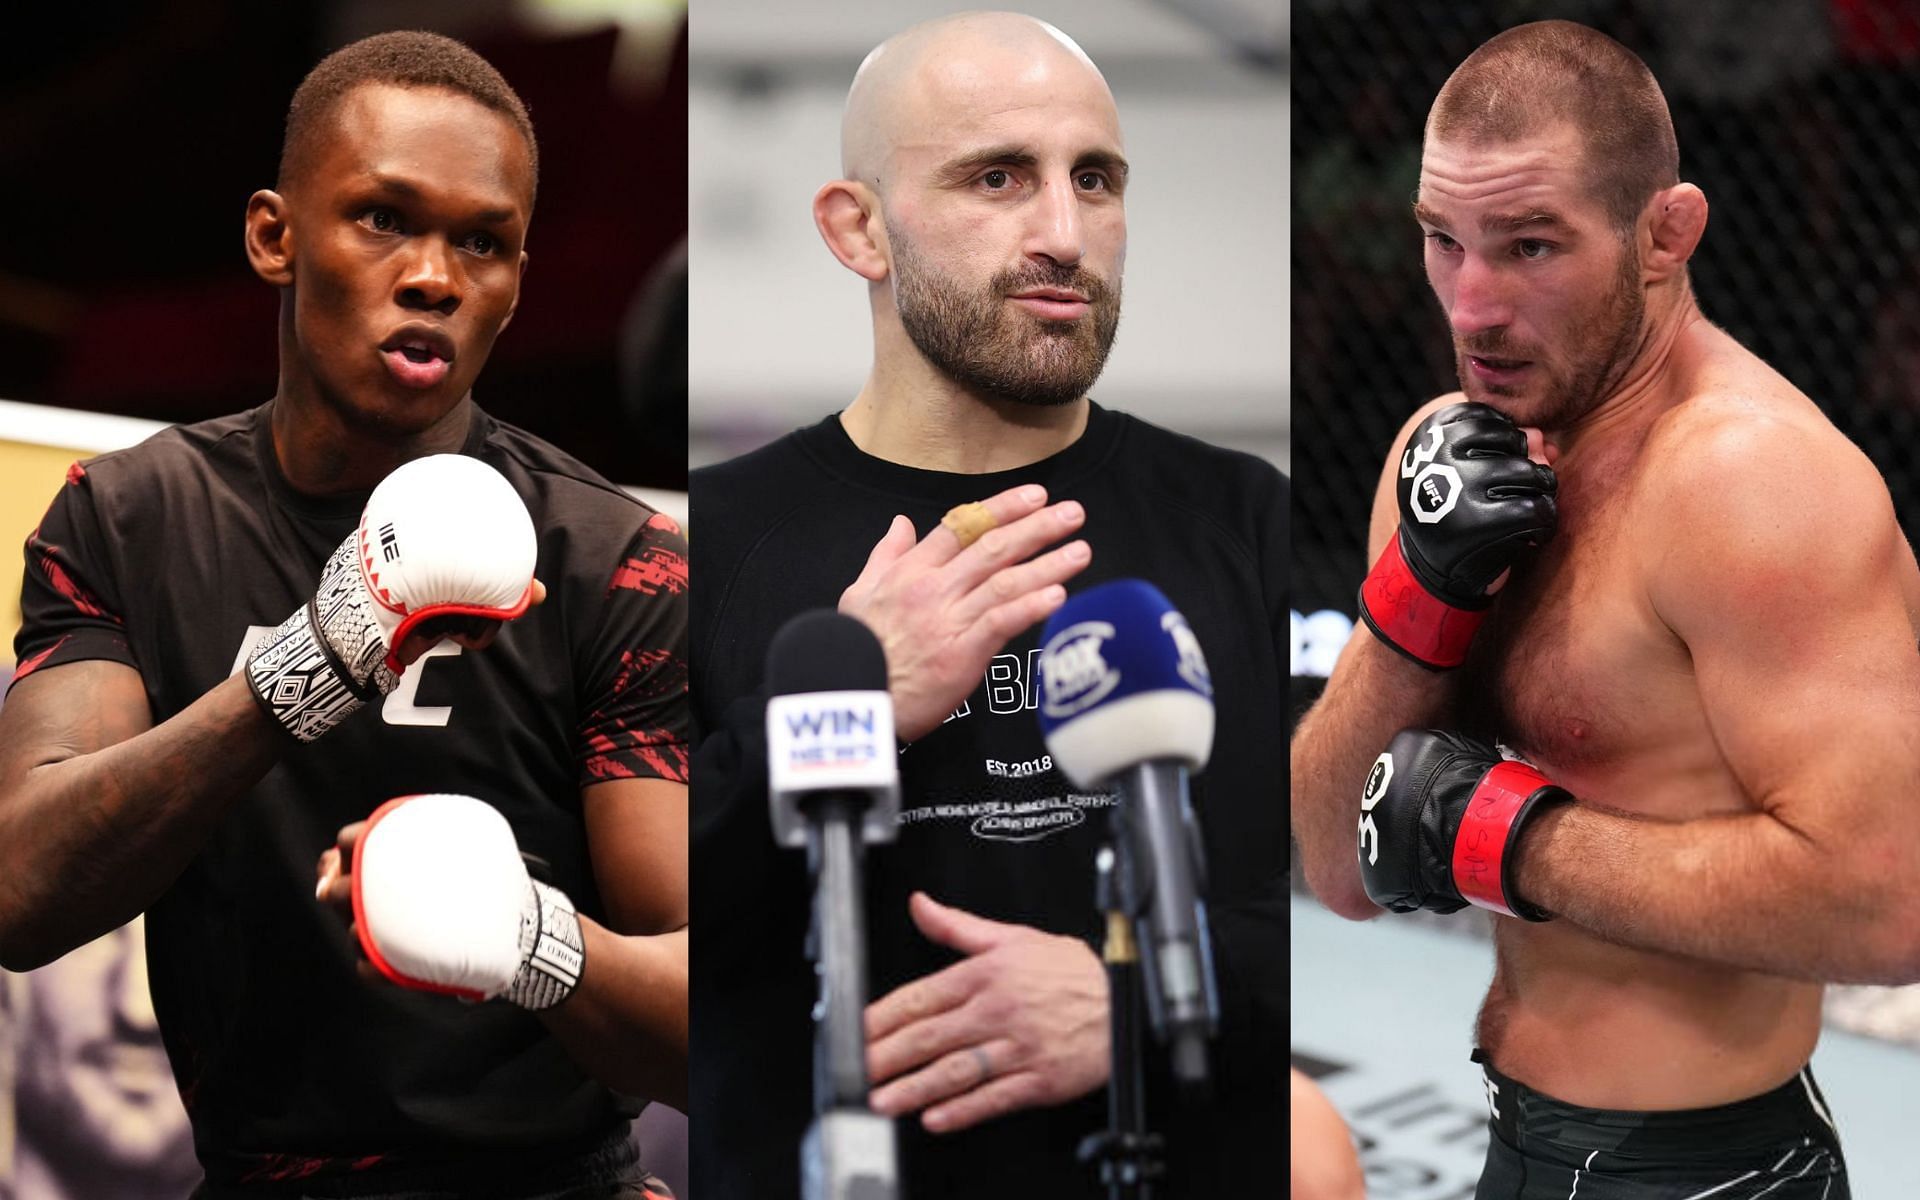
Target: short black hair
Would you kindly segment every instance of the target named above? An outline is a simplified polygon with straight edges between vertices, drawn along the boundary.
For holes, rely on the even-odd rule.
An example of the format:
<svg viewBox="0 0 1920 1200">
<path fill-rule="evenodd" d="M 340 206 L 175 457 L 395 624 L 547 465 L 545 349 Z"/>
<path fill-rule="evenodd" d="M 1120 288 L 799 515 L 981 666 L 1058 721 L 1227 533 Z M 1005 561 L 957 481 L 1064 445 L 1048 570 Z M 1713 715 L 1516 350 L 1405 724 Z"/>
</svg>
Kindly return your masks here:
<svg viewBox="0 0 1920 1200">
<path fill-rule="evenodd" d="M 306 167 L 306 159 L 337 106 L 356 87 L 373 84 L 447 89 L 466 96 L 510 119 L 527 144 L 533 191 L 537 192 L 539 152 L 527 106 L 493 66 L 462 42 L 426 31 L 396 31 L 368 37 L 339 49 L 319 62 L 296 89 L 288 113 L 276 188 L 283 191 Z"/>
</svg>

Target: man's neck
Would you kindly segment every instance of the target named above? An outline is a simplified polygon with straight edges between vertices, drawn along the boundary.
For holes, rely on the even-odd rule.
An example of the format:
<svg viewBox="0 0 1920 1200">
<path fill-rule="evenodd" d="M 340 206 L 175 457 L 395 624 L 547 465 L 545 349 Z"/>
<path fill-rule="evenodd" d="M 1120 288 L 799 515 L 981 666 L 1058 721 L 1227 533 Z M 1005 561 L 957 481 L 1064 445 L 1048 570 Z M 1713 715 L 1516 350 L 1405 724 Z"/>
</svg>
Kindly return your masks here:
<svg viewBox="0 0 1920 1200">
<path fill-rule="evenodd" d="M 474 411 L 470 396 L 462 399 L 440 420 L 419 434 L 385 435 L 349 424 L 335 407 L 282 386 L 270 409 L 274 453 L 284 478 L 295 491 L 312 497 L 368 492 L 398 466 L 413 459 L 436 453 L 457 453 L 464 446 Z"/>
<path fill-rule="evenodd" d="M 920 361 L 917 369 L 889 370 L 877 363 L 858 396 L 840 415 L 843 427 L 857 448 L 872 456 L 919 469 L 962 474 L 983 474 L 1014 469 L 1045 459 L 1073 444 L 1085 431 L 1091 406 L 1085 396 L 1062 405 L 1044 406 L 985 396 L 961 387 Z"/>
<path fill-rule="evenodd" d="M 1713 330 L 1698 308 L 1690 286 L 1682 280 L 1675 291 L 1650 302 L 1637 346 L 1623 374 L 1604 400 L 1565 429 L 1548 432 L 1549 439 L 1564 450 L 1583 440 L 1604 439 L 1613 431 L 1636 427 L 1685 398 L 1688 389 L 1679 384 L 1701 337 Z"/>
</svg>

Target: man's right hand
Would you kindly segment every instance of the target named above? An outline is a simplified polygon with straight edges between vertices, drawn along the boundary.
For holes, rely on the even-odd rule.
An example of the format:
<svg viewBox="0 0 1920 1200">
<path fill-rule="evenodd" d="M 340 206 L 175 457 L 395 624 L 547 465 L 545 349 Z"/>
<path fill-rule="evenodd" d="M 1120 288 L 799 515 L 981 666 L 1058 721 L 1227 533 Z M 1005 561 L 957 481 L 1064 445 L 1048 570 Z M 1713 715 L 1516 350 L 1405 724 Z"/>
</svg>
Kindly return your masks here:
<svg viewBox="0 0 1920 1200">
<path fill-rule="evenodd" d="M 437 455 L 407 462 L 386 477 L 369 498 L 358 526 L 325 563 L 315 599 L 294 612 L 248 656 L 244 674 L 255 697 L 272 718 L 302 743 L 315 740 L 371 700 L 393 689 L 409 658 L 443 634 L 481 641 L 500 622 L 519 616 L 543 594 L 533 575 L 538 543 L 525 505 L 500 473 L 479 460 L 457 455 Z"/>
<path fill-rule="evenodd" d="M 1510 419 L 1487 405 L 1467 401 L 1436 410 L 1416 427 L 1401 458 L 1396 487 L 1400 524 L 1361 588 L 1359 609 L 1369 628 L 1386 644 L 1424 666 L 1437 669 L 1459 666 L 1488 605 L 1488 588 L 1528 551 L 1552 538 L 1557 523 L 1556 480 L 1551 468 L 1529 459 L 1527 436 Z"/>
<path fill-rule="evenodd" d="M 1092 551 L 1082 539 L 1039 555 L 1042 548 L 1079 529 L 1085 513 L 1076 501 L 1048 505 L 1044 488 L 1024 484 L 983 501 L 996 525 L 964 549 L 954 531 L 942 524 L 917 542 L 913 525 L 905 516 L 897 516 L 858 577 L 843 593 L 838 609 L 870 626 L 885 651 L 897 733 L 903 742 L 913 741 L 938 727 L 978 684 L 992 658 L 1010 639 L 1048 616 L 1066 600 L 1063 582 L 1087 566 Z"/>
</svg>

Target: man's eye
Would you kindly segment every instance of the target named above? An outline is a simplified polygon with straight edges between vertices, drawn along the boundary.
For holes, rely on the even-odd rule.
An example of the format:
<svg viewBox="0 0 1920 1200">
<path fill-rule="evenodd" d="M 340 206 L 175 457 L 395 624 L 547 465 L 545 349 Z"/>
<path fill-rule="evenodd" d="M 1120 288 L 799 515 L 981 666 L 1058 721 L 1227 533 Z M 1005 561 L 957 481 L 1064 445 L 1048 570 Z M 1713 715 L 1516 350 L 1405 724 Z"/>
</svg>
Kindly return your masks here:
<svg viewBox="0 0 1920 1200">
<path fill-rule="evenodd" d="M 360 218 L 360 223 L 376 232 L 391 232 L 397 230 L 398 226 L 397 216 L 392 210 L 384 208 L 376 208 L 365 211 Z"/>
<path fill-rule="evenodd" d="M 1091 191 L 1107 190 L 1108 180 L 1100 172 L 1081 172 L 1076 178 L 1077 185 L 1084 190 Z"/>
<path fill-rule="evenodd" d="M 1001 169 L 987 171 L 981 178 L 981 182 L 990 190 L 1003 190 L 1011 185 L 1012 180 L 1009 172 Z"/>
<path fill-rule="evenodd" d="M 484 233 L 475 233 L 468 238 L 466 244 L 468 249 L 472 252 L 479 255 L 491 255 L 498 246 L 498 241 L 492 235 Z"/>
<path fill-rule="evenodd" d="M 1458 243 L 1447 234 L 1437 231 L 1426 233 L 1426 238 L 1434 244 L 1436 248 L 1444 252 L 1451 252 L 1458 248 Z"/>
<path fill-rule="evenodd" d="M 1552 248 L 1550 243 L 1533 239 L 1523 239 L 1515 243 L 1515 253 L 1520 257 L 1527 259 L 1538 259 L 1546 257 L 1550 252 Z"/>
</svg>

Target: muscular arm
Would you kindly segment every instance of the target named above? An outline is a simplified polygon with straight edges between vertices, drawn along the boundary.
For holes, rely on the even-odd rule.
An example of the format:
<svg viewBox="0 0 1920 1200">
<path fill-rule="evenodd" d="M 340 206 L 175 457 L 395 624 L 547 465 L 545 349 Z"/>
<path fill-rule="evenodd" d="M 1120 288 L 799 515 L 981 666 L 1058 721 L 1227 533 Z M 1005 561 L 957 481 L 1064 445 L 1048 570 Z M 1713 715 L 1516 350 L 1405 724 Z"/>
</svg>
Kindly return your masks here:
<svg viewBox="0 0 1920 1200">
<path fill-rule="evenodd" d="M 1449 685 L 1446 677 L 1411 663 L 1381 641 L 1361 621 L 1341 653 L 1323 695 L 1301 721 L 1291 744 L 1291 822 L 1310 888 L 1329 909 L 1349 919 L 1366 920 L 1382 912 L 1368 898 L 1361 884 L 1355 852 L 1359 800 L 1369 767 L 1400 728 L 1436 723 L 1445 708 Z M 1368 562 L 1376 560 L 1399 526 L 1394 484 L 1401 447 L 1421 419 L 1459 396 L 1446 396 L 1421 407 L 1399 431 L 1378 482 L 1369 529 Z"/>
<path fill-rule="evenodd" d="M 1920 660 L 1906 596 L 1915 568 L 1880 479 L 1860 453 L 1834 435 L 1809 447 L 1806 433 L 1752 420 L 1710 438 L 1698 478 L 1716 480 L 1715 487 L 1676 488 L 1661 506 L 1671 537 L 1649 559 L 1649 600 L 1686 645 L 1717 749 L 1755 810 L 1675 823 L 1643 819 L 1584 804 L 1559 806 L 1521 836 L 1520 892 L 1555 913 L 1621 943 L 1783 974 L 1829 980 L 1908 982 L 1920 979 Z"/>
<path fill-rule="evenodd" d="M 663 781 L 631 779 L 594 784 L 581 792 L 595 874 L 612 928 L 581 918 L 586 965 L 579 988 L 562 1003 L 538 1015 L 578 1064 L 612 1088 L 686 1108 L 688 1027 L 687 806 L 685 785 Z"/>
<path fill-rule="evenodd" d="M 0 967 L 29 971 L 115 928 L 145 909 L 168 888 L 199 849 L 230 803 L 260 779 L 281 756 L 284 740 L 239 678 L 230 678 L 165 723 L 153 727 L 141 678 L 133 668 L 111 661 L 80 661 L 42 669 L 14 686 L 0 710 Z"/>
</svg>

